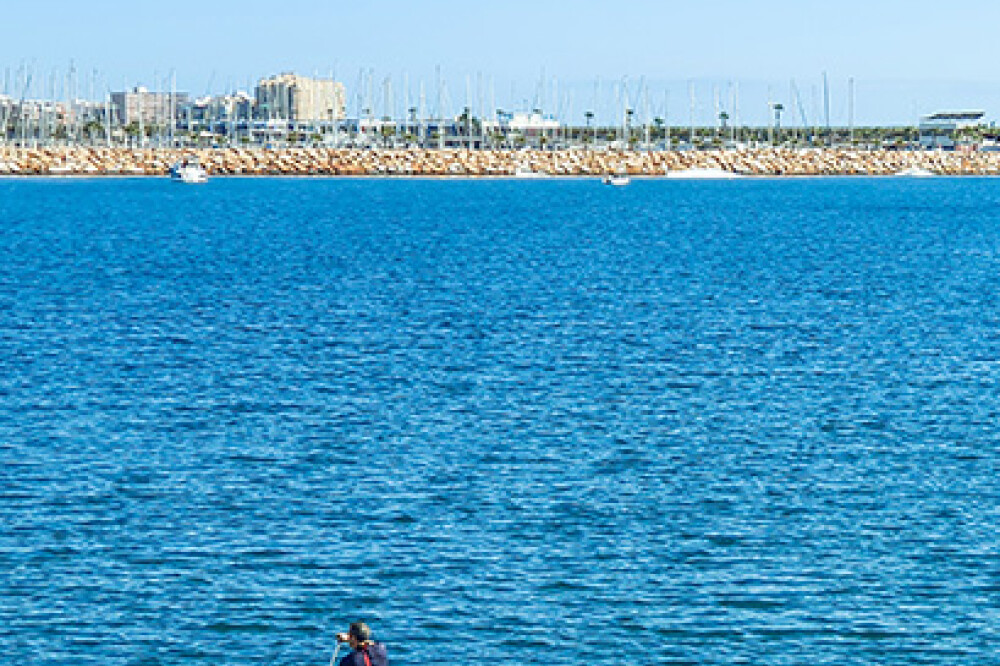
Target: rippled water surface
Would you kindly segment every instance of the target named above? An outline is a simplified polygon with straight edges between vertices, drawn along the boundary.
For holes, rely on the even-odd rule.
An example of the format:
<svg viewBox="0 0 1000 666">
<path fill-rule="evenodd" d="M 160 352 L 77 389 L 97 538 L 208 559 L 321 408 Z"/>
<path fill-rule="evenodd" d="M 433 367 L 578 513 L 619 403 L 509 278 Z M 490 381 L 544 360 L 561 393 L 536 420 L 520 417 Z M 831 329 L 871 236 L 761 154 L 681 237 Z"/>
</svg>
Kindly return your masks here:
<svg viewBox="0 0 1000 666">
<path fill-rule="evenodd" d="M 606 188 L 593 181 L 345 180 L 217 179 L 199 188 L 141 180 L 0 180 L 0 661 L 13 664 L 327 664 L 334 632 L 363 617 L 389 645 L 393 663 L 864 664 L 989 663 L 1000 643 L 1000 449 L 1000 184 L 995 180 L 761 180 L 722 182 L 635 182 L 627 188 Z"/>
</svg>

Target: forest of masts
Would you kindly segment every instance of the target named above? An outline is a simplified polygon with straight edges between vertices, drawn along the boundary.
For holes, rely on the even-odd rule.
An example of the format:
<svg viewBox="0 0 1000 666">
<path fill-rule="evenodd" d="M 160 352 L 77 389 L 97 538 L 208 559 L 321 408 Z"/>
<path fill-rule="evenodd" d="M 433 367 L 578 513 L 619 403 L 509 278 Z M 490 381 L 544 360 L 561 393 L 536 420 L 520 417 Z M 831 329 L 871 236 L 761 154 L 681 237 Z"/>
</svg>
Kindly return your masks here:
<svg viewBox="0 0 1000 666">
<path fill-rule="evenodd" d="M 282 117 L 278 104 L 243 93 L 208 96 L 192 101 L 175 93 L 175 76 L 153 77 L 170 100 L 167 112 L 125 123 L 121 109 L 112 104 L 111 88 L 96 70 L 83 78 L 72 64 L 65 72 L 38 73 L 29 65 L 6 69 L 0 101 L 0 145 L 7 147 L 98 146 L 119 147 L 315 147 L 367 149 L 433 148 L 496 149 L 579 149 L 686 150 L 773 146 L 800 148 L 827 146 L 865 148 L 906 147 L 917 145 L 917 127 L 854 127 L 854 85 L 849 81 L 849 118 L 847 126 L 831 126 L 828 89 L 824 75 L 824 122 L 810 123 L 794 81 L 789 86 L 790 109 L 780 102 L 767 101 L 767 123 L 751 125 L 741 122 L 738 85 L 712 89 L 712 123 L 704 122 L 709 113 L 691 81 L 688 85 L 685 114 L 671 113 L 669 92 L 654 93 L 642 79 L 633 86 L 626 77 L 612 82 L 595 81 L 593 95 L 581 109 L 570 89 L 560 93 L 558 80 L 540 79 L 530 104 L 526 99 L 510 108 L 498 107 L 492 79 L 484 85 L 483 76 L 466 77 L 465 104 L 456 107 L 438 68 L 433 96 L 428 95 L 422 80 L 415 95 L 405 74 L 398 95 L 392 77 L 384 77 L 377 93 L 374 70 L 362 70 L 342 118 L 306 119 Z"/>
</svg>

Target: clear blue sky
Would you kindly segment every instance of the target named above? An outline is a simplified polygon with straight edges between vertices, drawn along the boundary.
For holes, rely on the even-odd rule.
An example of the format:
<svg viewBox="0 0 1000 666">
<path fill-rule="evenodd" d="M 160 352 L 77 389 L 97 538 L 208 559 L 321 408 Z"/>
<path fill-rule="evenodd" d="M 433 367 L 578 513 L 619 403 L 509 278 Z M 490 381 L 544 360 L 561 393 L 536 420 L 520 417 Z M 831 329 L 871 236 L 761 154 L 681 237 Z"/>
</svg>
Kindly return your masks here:
<svg viewBox="0 0 1000 666">
<path fill-rule="evenodd" d="M 416 101 L 422 79 L 430 107 L 435 103 L 435 67 L 442 66 L 447 102 L 461 108 L 470 87 L 473 106 L 494 104 L 507 108 L 541 105 L 575 117 L 595 106 L 595 80 L 600 77 L 598 112 L 612 116 L 623 79 L 633 107 L 647 104 L 638 93 L 643 82 L 651 111 L 677 124 L 687 123 L 690 112 L 689 81 L 695 92 L 695 113 L 700 123 L 714 116 L 715 99 L 728 110 L 738 98 L 740 116 L 747 122 L 765 122 L 768 98 L 785 103 L 796 123 L 803 113 L 811 124 L 823 113 L 822 72 L 829 74 L 832 122 L 847 122 L 847 78 L 856 79 L 855 119 L 859 123 L 912 122 L 917 114 L 941 108 L 983 108 L 994 118 L 1000 117 L 1000 42 L 994 31 L 1000 23 L 1000 2 L 975 1 L 951 5 L 925 0 L 716 0 L 702 3 L 659 0 L 600 2 L 594 0 L 461 2 L 450 0 L 364 0 L 357 2 L 306 0 L 172 0 L 166 3 L 143 0 L 11 0 L 4 3 L 0 61 L 15 95 L 18 68 L 31 66 L 36 95 L 52 89 L 51 79 L 63 80 L 72 59 L 79 74 L 81 93 L 89 93 L 95 69 L 97 90 L 139 84 L 158 89 L 174 70 L 178 88 L 196 95 L 240 88 L 262 76 L 282 71 L 329 74 L 333 70 L 348 88 L 349 108 L 356 104 L 360 71 L 374 71 L 374 98 L 382 104 L 385 77 L 392 77 L 393 105 L 403 107 L 403 73 L 407 73 L 411 103 Z"/>
</svg>

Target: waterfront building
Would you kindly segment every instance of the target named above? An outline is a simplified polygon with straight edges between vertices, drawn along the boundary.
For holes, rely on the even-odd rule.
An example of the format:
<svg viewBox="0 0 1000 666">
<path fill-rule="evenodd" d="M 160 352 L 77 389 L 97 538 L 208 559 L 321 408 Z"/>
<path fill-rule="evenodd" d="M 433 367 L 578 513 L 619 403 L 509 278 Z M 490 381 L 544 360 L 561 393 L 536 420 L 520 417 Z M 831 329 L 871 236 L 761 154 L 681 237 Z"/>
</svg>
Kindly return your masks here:
<svg viewBox="0 0 1000 666">
<path fill-rule="evenodd" d="M 11 121 L 14 117 L 15 103 L 12 97 L 0 93 L 0 140 L 6 141 L 11 131 Z"/>
<path fill-rule="evenodd" d="M 129 125 L 133 123 L 143 123 L 149 125 L 167 125 L 174 119 L 180 110 L 188 104 L 188 97 L 187 93 L 152 92 L 141 86 L 138 86 L 129 91 L 111 93 L 111 102 L 112 110 L 119 122 L 124 125 Z"/>
<path fill-rule="evenodd" d="M 65 139 L 65 130 L 68 114 L 66 107 L 63 103 L 44 99 L 31 99 L 15 100 L 8 97 L 5 102 L 0 102 L 0 126 L 3 130 L 0 134 L 0 140 L 6 142 L 12 139 L 21 145 L 42 145 L 54 139 Z"/>
<path fill-rule="evenodd" d="M 33 99 L 17 100 L 0 94 L 0 143 L 13 141 L 21 145 L 45 145 L 55 143 L 92 143 L 101 132 L 107 116 L 107 106 L 104 102 L 78 99 L 71 102 Z"/>
<path fill-rule="evenodd" d="M 306 77 L 290 73 L 286 73 L 260 80 L 256 88 L 255 97 L 258 117 L 262 120 L 287 120 L 292 126 L 336 121 L 346 118 L 345 85 L 332 79 Z"/>
<path fill-rule="evenodd" d="M 976 110 L 942 111 L 926 115 L 920 119 L 919 128 L 919 145 L 925 149 L 941 149 L 950 150 L 955 148 L 958 135 L 964 130 L 979 128 L 984 126 L 985 111 Z"/>
<path fill-rule="evenodd" d="M 515 132 L 527 136 L 533 136 L 558 131 L 561 126 L 560 122 L 552 116 L 543 114 L 537 110 L 532 112 L 499 113 L 496 119 L 487 119 L 483 121 L 483 128 L 487 131 L 507 134 Z"/>
<path fill-rule="evenodd" d="M 531 135 L 557 131 L 560 127 L 559 121 L 550 115 L 544 115 L 537 111 L 530 113 L 515 113 L 510 117 L 507 128 L 511 131 L 516 131 Z"/>
<path fill-rule="evenodd" d="M 497 113 L 496 119 L 488 119 L 483 121 L 482 128 L 485 135 L 502 138 L 503 142 L 509 142 L 514 145 L 522 144 L 541 145 L 556 135 L 562 127 L 561 123 L 553 116 L 544 114 L 537 110 L 530 112 Z"/>
<path fill-rule="evenodd" d="M 245 92 L 241 91 L 232 94 L 202 97 L 191 101 L 180 113 L 178 128 L 186 131 L 196 133 L 197 138 L 211 140 L 221 137 L 233 138 L 237 136 L 249 137 L 254 111 L 254 98 Z"/>
</svg>

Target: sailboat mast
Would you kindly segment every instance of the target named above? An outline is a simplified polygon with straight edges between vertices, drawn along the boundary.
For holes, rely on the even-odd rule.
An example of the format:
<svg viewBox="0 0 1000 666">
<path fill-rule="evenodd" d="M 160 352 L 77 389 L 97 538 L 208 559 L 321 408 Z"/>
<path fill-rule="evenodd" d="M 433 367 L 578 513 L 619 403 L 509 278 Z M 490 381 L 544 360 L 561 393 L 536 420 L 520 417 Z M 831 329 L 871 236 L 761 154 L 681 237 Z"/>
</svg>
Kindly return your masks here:
<svg viewBox="0 0 1000 666">
<path fill-rule="evenodd" d="M 426 148 L 426 98 L 424 81 L 421 79 L 419 86 L 418 119 L 419 126 L 418 129 L 418 137 L 420 148 Z"/>
<path fill-rule="evenodd" d="M 830 117 L 830 100 L 829 87 L 827 73 L 823 71 L 823 87 L 824 109 L 824 123 L 828 138 L 829 140 L 831 130 Z"/>
<path fill-rule="evenodd" d="M 643 88 L 643 112 L 644 140 L 645 148 L 648 152 L 650 144 L 650 134 L 649 111 L 648 86 Z"/>
<path fill-rule="evenodd" d="M 689 81 L 689 140 L 691 149 L 693 150 L 695 146 L 695 93 L 693 81 Z"/>
<path fill-rule="evenodd" d="M 850 77 L 848 81 L 848 98 L 849 96 L 848 108 L 849 142 L 853 147 L 854 141 L 854 106 L 855 102 L 854 91 L 854 78 Z"/>
<path fill-rule="evenodd" d="M 664 89 L 664 117 L 665 147 L 667 151 L 672 150 L 669 108 L 669 89 Z"/>
<path fill-rule="evenodd" d="M 109 149 L 111 146 L 111 115 L 112 111 L 111 104 L 111 93 L 109 88 L 106 97 L 105 120 L 105 132 L 106 144 Z"/>
</svg>

